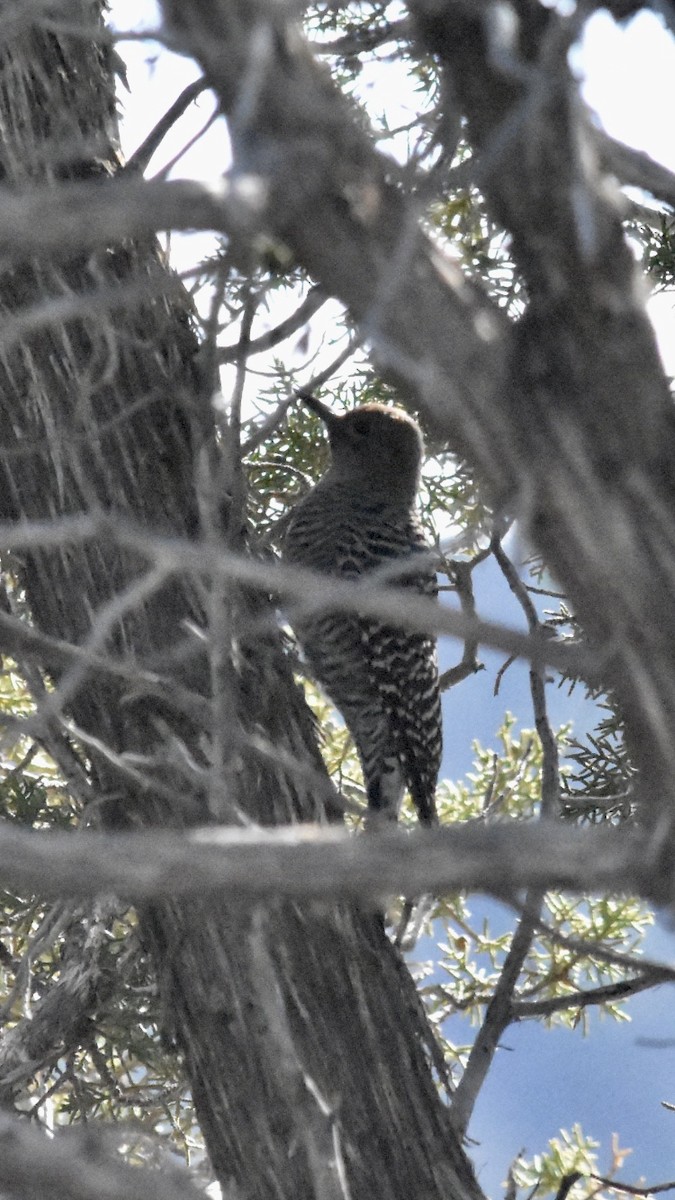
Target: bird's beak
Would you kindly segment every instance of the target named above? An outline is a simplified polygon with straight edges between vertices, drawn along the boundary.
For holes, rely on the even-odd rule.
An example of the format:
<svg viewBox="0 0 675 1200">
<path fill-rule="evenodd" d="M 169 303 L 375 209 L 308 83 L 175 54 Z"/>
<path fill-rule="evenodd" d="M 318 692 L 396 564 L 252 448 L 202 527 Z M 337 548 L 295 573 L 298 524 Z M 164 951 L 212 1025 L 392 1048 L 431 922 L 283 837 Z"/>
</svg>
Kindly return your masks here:
<svg viewBox="0 0 675 1200">
<path fill-rule="evenodd" d="M 339 415 L 335 413 L 324 404 L 309 393 L 305 392 L 298 392 L 297 397 L 301 402 L 318 416 L 326 425 L 330 429 L 335 423 L 341 419 Z"/>
</svg>

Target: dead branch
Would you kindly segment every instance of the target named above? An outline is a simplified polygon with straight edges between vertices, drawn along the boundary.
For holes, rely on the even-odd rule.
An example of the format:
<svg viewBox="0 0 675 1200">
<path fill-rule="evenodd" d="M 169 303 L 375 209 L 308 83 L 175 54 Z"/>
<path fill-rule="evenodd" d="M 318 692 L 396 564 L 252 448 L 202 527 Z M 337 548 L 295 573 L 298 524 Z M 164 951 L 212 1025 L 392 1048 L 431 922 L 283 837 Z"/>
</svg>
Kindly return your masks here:
<svg viewBox="0 0 675 1200">
<path fill-rule="evenodd" d="M 69 834 L 20 830 L 9 823 L 0 825 L 0 875 L 8 888 L 49 897 L 66 896 L 78 897 L 112 893 L 129 900 L 223 893 L 247 902 L 272 897 L 328 899 L 348 896 L 379 905 L 383 897 L 474 890 L 509 900 L 525 888 L 558 889 L 581 893 L 605 891 L 630 893 L 663 905 L 670 904 L 675 886 L 675 870 L 655 840 L 638 833 L 603 828 L 576 830 L 551 822 L 514 822 L 504 825 L 460 824 L 434 831 L 394 832 L 370 837 L 353 837 L 340 830 L 304 825 L 271 830 L 205 827 L 183 836 L 155 830 L 146 834 Z"/>
</svg>

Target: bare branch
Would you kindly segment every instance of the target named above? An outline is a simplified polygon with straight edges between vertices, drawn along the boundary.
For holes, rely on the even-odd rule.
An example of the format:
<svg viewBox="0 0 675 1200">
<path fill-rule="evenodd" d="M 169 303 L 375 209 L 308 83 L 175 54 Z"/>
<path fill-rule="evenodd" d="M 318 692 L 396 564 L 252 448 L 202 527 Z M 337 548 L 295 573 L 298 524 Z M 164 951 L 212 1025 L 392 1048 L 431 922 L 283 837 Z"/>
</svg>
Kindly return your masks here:
<svg viewBox="0 0 675 1200">
<path fill-rule="evenodd" d="M 470 621 L 476 621 L 476 608 L 473 588 L 472 571 L 486 556 L 482 551 L 469 562 L 456 561 L 451 564 L 451 578 L 460 601 L 461 611 Z M 483 666 L 477 661 L 478 640 L 472 636 L 465 639 L 462 657 L 459 663 L 443 672 L 439 680 L 440 690 L 446 690 L 481 670 Z M 489 553 L 489 548 L 485 553 Z"/>
<path fill-rule="evenodd" d="M 620 1192 L 624 1192 L 631 1195 L 646 1197 L 669 1191 L 675 1190 L 675 1181 L 670 1181 L 652 1185 L 633 1185 L 611 1178 L 592 1173 L 589 1178 L 593 1179 L 612 1190 Z"/>
<path fill-rule="evenodd" d="M 166 135 L 187 110 L 192 102 L 207 89 L 208 85 L 204 79 L 200 78 L 189 84 L 162 117 L 141 144 L 128 159 L 125 165 L 125 171 L 143 173 Z"/>
<path fill-rule="evenodd" d="M 602 828 L 579 831 L 548 822 L 528 823 L 515 822 L 505 825 L 461 824 L 406 834 L 398 831 L 370 837 L 353 837 L 340 830 L 304 825 L 271 830 L 205 827 L 184 837 L 156 830 L 143 834 L 69 834 L 20 830 L 9 824 L 0 825 L 0 876 L 7 887 L 44 896 L 89 896 L 110 892 L 131 900 L 221 892 L 245 901 L 276 896 L 303 898 L 353 897 L 379 905 L 383 897 L 474 890 L 508 900 L 525 888 L 625 892 L 668 905 L 675 890 L 675 872 L 671 862 L 660 857 L 660 847 L 642 834 Z"/>
<path fill-rule="evenodd" d="M 273 411 L 242 445 L 242 457 L 245 457 L 269 437 L 277 429 L 284 419 L 289 408 L 297 400 L 297 393 L 291 393 L 277 405 Z M 342 351 L 324 368 L 310 379 L 304 386 L 302 390 L 310 393 L 323 386 L 355 352 L 360 344 L 360 339 L 352 336 Z"/>
<path fill-rule="evenodd" d="M 580 990 L 567 995 L 552 997 L 538 1001 L 513 1001 L 511 1005 L 511 1022 L 536 1017 L 548 1017 L 557 1012 L 609 1004 L 625 999 L 663 983 L 675 981 L 675 970 L 664 967 L 662 971 L 651 969 L 632 979 L 619 981 L 589 990 Z"/>
<path fill-rule="evenodd" d="M 663 964 L 640 955 L 619 951 L 606 944 L 590 938 L 586 939 L 563 933 L 540 919 L 537 924 L 538 931 L 549 941 L 572 952 L 577 958 L 588 958 L 616 966 L 635 973 L 646 971 L 660 972 L 663 968 Z"/>
<path fill-rule="evenodd" d="M 475 621 L 425 599 L 411 596 L 410 589 L 386 587 L 377 571 L 358 583 L 330 578 L 310 570 L 261 561 L 188 540 L 151 534 L 146 528 L 135 526 L 121 517 L 94 513 L 50 522 L 21 522 L 0 524 L 0 546 L 9 550 L 64 545 L 97 537 L 140 553 L 155 565 L 147 586 L 161 573 L 213 574 L 225 582 L 232 579 L 303 603 L 303 610 L 327 608 L 352 611 L 384 618 L 404 627 L 474 639 L 537 663 L 546 663 L 563 671 L 576 672 L 588 678 L 600 668 L 589 653 L 547 640 L 536 639 L 492 622 Z M 11 619 L 0 611 L 0 625 L 16 645 L 19 641 L 27 654 L 31 646 L 52 647 L 59 657 L 83 658 L 92 651 L 55 642 L 27 628 L 23 633 Z"/>
<path fill-rule="evenodd" d="M 557 744 L 548 718 L 545 689 L 546 679 L 541 666 L 532 664 L 530 671 L 530 689 L 536 728 L 542 748 L 542 759 L 541 813 L 548 818 L 559 814 L 560 801 L 559 757 Z M 504 550 L 499 535 L 492 539 L 491 548 L 496 560 L 511 590 L 524 612 L 531 636 L 536 640 L 542 637 L 543 629 L 527 588 Z"/>
<path fill-rule="evenodd" d="M 310 290 L 296 311 L 273 329 L 249 342 L 247 348 L 247 357 L 272 349 L 304 326 L 307 322 L 326 302 L 328 298 L 323 288 L 315 284 Z M 218 362 L 222 364 L 236 362 L 241 352 L 239 342 L 235 345 L 219 346 L 217 353 Z"/>
<path fill-rule="evenodd" d="M 409 24 L 405 18 L 395 22 L 386 22 L 373 26 L 364 26 L 331 42 L 323 41 L 316 41 L 312 43 L 312 47 L 316 54 L 335 56 L 341 60 L 345 60 L 373 50 L 392 41 L 401 40 L 409 35 Z"/>
<path fill-rule="evenodd" d="M 502 1034 L 512 1020 L 513 996 L 523 964 L 531 946 L 542 901 L 543 891 L 539 887 L 529 888 L 522 914 L 500 972 L 494 992 L 488 1004 L 484 1020 L 472 1046 L 464 1072 L 453 1097 L 451 1111 L 453 1124 L 459 1136 L 464 1137 L 477 1099 L 493 1060 Z"/>
<path fill-rule="evenodd" d="M 675 174 L 646 153 L 628 146 L 598 131 L 599 151 L 609 169 L 613 171 L 623 183 L 638 187 L 650 193 L 675 209 Z"/>
<path fill-rule="evenodd" d="M 65 246 L 69 255 L 78 249 L 90 249 L 134 237 L 171 229 L 186 230 L 207 229 L 237 236 L 250 233 L 258 228 L 264 203 L 264 193 L 260 181 L 242 179 L 222 180 L 217 186 L 188 181 L 145 180 L 124 174 L 115 180 L 90 183 L 61 183 L 58 189 L 48 188 L 22 192 L 4 188 L 0 208 L 0 250 L 5 257 L 19 258 L 27 254 L 62 253 Z"/>
</svg>

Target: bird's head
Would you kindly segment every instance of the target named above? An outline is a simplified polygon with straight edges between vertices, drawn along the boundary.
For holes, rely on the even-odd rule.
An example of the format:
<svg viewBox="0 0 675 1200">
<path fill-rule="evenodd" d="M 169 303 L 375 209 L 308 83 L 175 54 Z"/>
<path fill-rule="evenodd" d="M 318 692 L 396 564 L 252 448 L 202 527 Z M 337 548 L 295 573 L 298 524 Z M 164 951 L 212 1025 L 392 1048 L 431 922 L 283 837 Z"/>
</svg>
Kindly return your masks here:
<svg viewBox="0 0 675 1200">
<path fill-rule="evenodd" d="M 332 457 L 331 476 L 388 499 L 412 502 L 417 492 L 423 455 L 423 442 L 420 430 L 415 421 L 404 411 L 373 403 L 366 404 L 340 415 L 332 411 L 320 401 L 305 393 L 299 393 L 299 399 L 319 416 L 327 428 Z"/>
</svg>

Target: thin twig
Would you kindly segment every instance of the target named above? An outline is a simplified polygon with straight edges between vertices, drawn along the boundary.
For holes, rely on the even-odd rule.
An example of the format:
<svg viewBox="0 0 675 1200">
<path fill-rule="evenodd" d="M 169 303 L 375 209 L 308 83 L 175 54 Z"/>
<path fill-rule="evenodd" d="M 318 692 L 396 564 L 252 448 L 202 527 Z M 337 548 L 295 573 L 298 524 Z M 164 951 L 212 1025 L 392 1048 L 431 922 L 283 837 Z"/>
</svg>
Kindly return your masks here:
<svg viewBox="0 0 675 1200">
<path fill-rule="evenodd" d="M 671 979 L 675 982 L 675 968 L 665 968 L 663 964 L 651 959 L 614 950 L 597 942 L 561 933 L 540 918 L 537 923 L 537 931 L 558 946 L 571 951 L 580 957 L 591 958 L 635 972 L 652 971 L 658 973 L 666 969 L 671 971 Z M 520 906 L 514 903 L 512 906 L 518 910 Z"/>
<path fill-rule="evenodd" d="M 409 37 L 410 31 L 410 22 L 406 19 L 371 27 L 363 27 L 332 41 L 313 40 L 310 44 L 316 54 L 337 57 L 343 61 L 378 48 L 388 42 Z"/>
<path fill-rule="evenodd" d="M 216 575 L 224 581 L 233 579 L 260 590 L 303 602 L 303 611 L 319 611 L 324 607 L 375 616 L 406 628 L 466 638 L 474 635 L 480 642 L 538 663 L 546 663 L 560 671 L 580 674 L 592 680 L 602 665 L 589 651 L 525 634 L 494 622 L 470 619 L 428 599 L 411 595 L 410 589 L 383 587 L 377 571 L 358 583 L 333 579 L 312 570 L 265 561 L 180 538 L 155 533 L 117 513 L 110 516 L 102 512 L 60 518 L 56 521 L 0 522 L 0 546 L 7 550 L 69 545 L 95 537 L 140 553 L 168 574 Z M 29 627 L 22 629 L 0 610 L 0 630 L 7 633 L 9 648 L 21 643 L 27 653 L 30 647 L 51 649 L 56 659 L 76 661 L 87 657 L 76 647 L 45 637 Z"/>
<path fill-rule="evenodd" d="M 247 357 L 273 349 L 304 326 L 308 321 L 327 301 L 327 293 L 318 285 L 314 285 L 309 290 L 305 298 L 293 314 L 282 321 L 271 330 L 248 342 Z M 240 354 L 240 340 L 236 344 L 217 347 L 217 359 L 221 365 L 238 361 Z"/>
<path fill-rule="evenodd" d="M 275 432 L 282 422 L 292 404 L 296 402 L 298 391 L 313 392 L 324 385 L 355 352 L 361 343 L 361 339 L 355 336 L 350 338 L 347 345 L 326 368 L 311 378 L 302 388 L 288 394 L 277 406 L 274 410 L 256 430 L 242 445 L 242 457 L 246 457 Z"/>
<path fill-rule="evenodd" d="M 536 728 L 542 748 L 541 814 L 548 817 L 554 816 L 559 811 L 560 791 L 558 747 L 548 718 L 545 692 L 546 676 L 541 667 L 533 664 L 530 669 L 530 687 Z M 508 556 L 504 552 L 499 534 L 492 538 L 491 548 L 496 561 L 510 588 L 524 612 L 532 638 L 542 638 L 542 628 L 537 612 L 526 587 Z"/>
<path fill-rule="evenodd" d="M 553 997 L 539 1001 L 513 1001 L 511 1007 L 511 1020 L 516 1021 L 537 1017 L 545 1018 L 555 1013 L 572 1009 L 581 1009 L 591 1006 L 603 1005 L 625 999 L 666 982 L 673 982 L 675 978 L 675 970 L 664 968 L 658 971 L 649 970 L 634 979 L 620 981 L 588 990 L 581 990 L 568 995 Z"/>
<path fill-rule="evenodd" d="M 127 160 L 124 169 L 126 171 L 143 173 L 166 135 L 186 111 L 192 102 L 209 87 L 207 81 L 202 77 L 188 85 L 181 93 L 140 145 Z"/>
<path fill-rule="evenodd" d="M 211 127 L 222 115 L 217 104 L 213 111 L 202 125 L 181 147 L 176 153 L 156 174 L 152 176 L 153 180 L 160 181 L 166 179 L 170 173 L 181 160 L 200 140 Z"/>
<path fill-rule="evenodd" d="M 623 1192 L 633 1195 L 640 1196 L 649 1196 L 668 1191 L 675 1190 L 675 1181 L 670 1181 L 652 1185 L 633 1185 L 614 1179 L 602 1176 L 595 1173 L 590 1173 L 589 1178 L 593 1179 L 612 1190 Z"/>
<path fill-rule="evenodd" d="M 537 887 L 528 890 L 520 919 L 507 954 L 492 998 L 487 1008 L 484 1020 L 470 1053 L 464 1073 L 456 1089 L 451 1110 L 453 1123 L 460 1137 L 465 1135 L 474 1106 L 497 1049 L 501 1036 L 513 1019 L 514 1004 L 513 999 L 519 976 L 535 936 L 544 893 Z M 550 818 L 557 810 L 559 799 L 559 770 L 557 745 L 547 715 L 545 691 L 545 675 L 540 666 L 533 664 L 530 669 L 530 686 L 536 726 L 542 747 L 542 773 L 540 818 Z M 511 561 L 503 550 L 500 536 L 496 533 L 491 540 L 491 550 L 504 576 L 525 614 L 530 634 L 537 639 L 541 635 L 541 626 L 535 608 Z"/>
<path fill-rule="evenodd" d="M 455 560 L 449 566 L 449 574 L 454 582 L 454 589 L 459 599 L 462 613 L 471 619 L 476 619 L 476 609 L 472 573 L 476 566 L 480 564 L 491 551 L 487 548 L 469 561 Z M 482 669 L 482 665 L 477 661 L 478 641 L 475 637 L 468 637 L 464 642 L 462 658 L 459 663 L 448 669 L 440 676 L 439 685 L 442 691 L 447 690 Z"/>
</svg>

